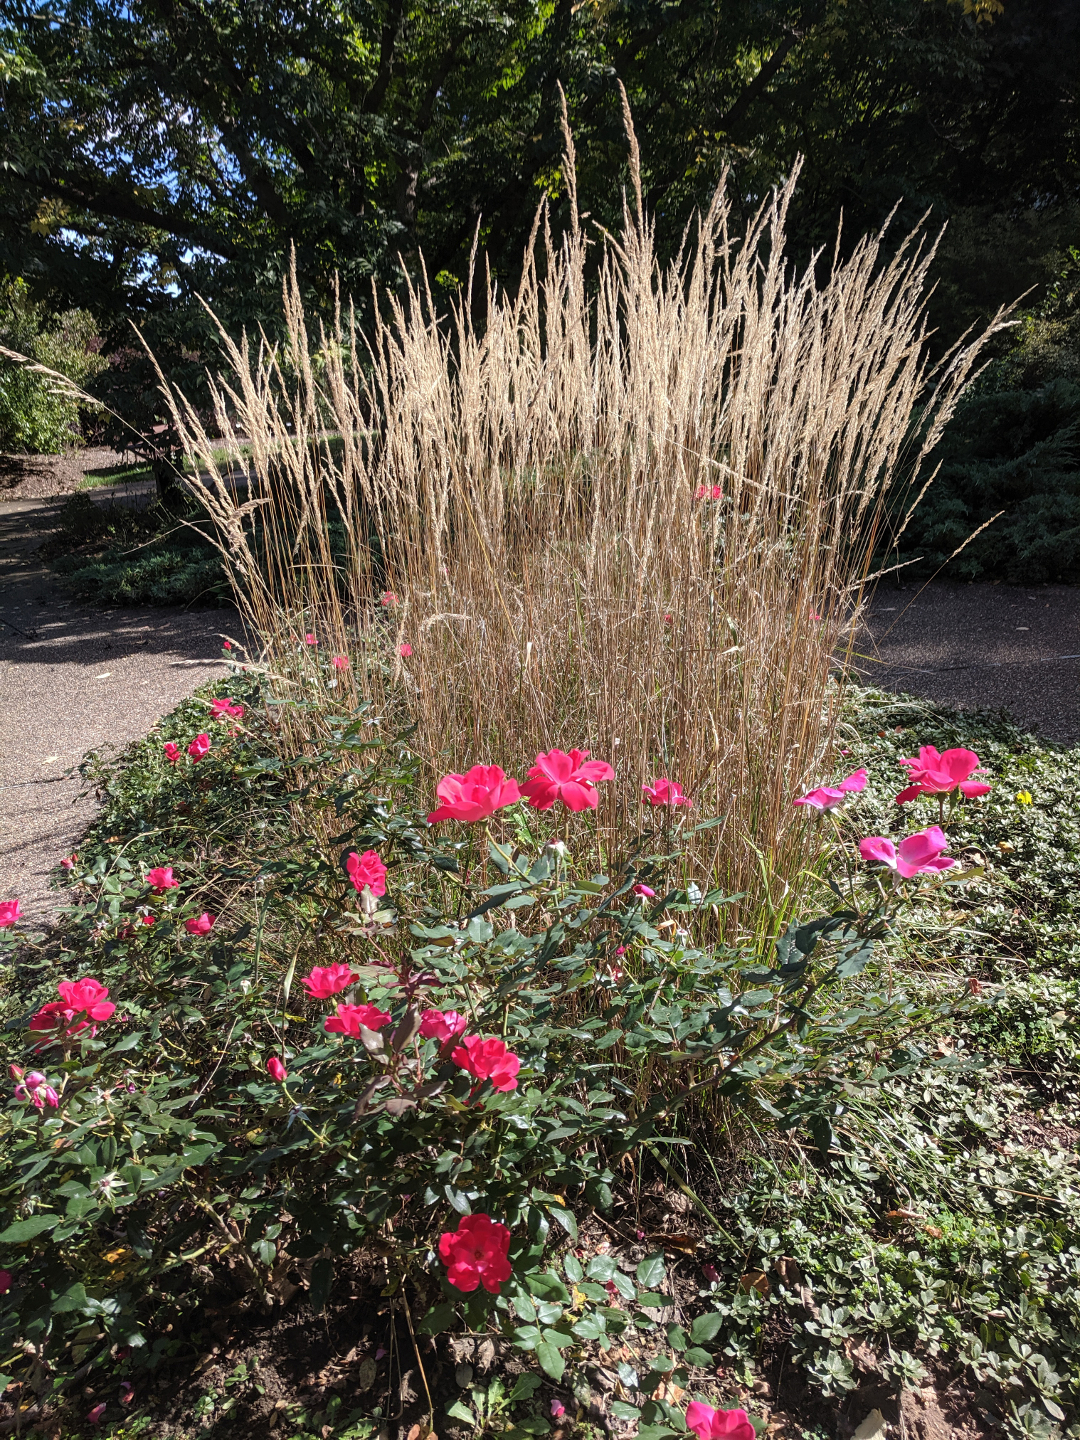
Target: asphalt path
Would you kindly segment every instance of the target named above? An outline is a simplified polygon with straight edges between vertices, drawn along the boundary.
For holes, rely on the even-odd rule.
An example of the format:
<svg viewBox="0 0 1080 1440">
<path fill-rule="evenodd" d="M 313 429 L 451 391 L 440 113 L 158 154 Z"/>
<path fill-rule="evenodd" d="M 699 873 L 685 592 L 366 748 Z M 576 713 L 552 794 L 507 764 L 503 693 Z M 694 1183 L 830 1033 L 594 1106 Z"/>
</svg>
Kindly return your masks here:
<svg viewBox="0 0 1080 1440">
<path fill-rule="evenodd" d="M 1005 709 L 1024 727 L 1044 739 L 1069 744 L 1080 742 L 1080 587 L 1049 584 L 1025 587 L 988 583 L 960 583 L 938 580 L 922 588 L 914 584 L 900 588 L 882 583 L 869 606 L 857 639 L 857 667 L 864 680 L 889 691 L 904 691 L 961 709 L 986 708 Z"/>
<path fill-rule="evenodd" d="M 156 722 L 201 684 L 222 673 L 221 634 L 237 634 L 238 618 L 233 610 L 165 608 L 94 610 L 68 601 L 34 552 L 52 527 L 62 499 L 0 503 L 0 899 L 19 898 L 30 920 L 46 919 L 60 901 L 49 885 L 60 859 L 74 850 L 94 811 L 92 796 L 81 797 L 77 765 L 87 751 L 104 747 L 119 748 L 149 732 Z M 122 488 L 131 503 L 139 503 L 130 486 Z M 94 500 L 108 497 L 96 490 Z"/>
</svg>

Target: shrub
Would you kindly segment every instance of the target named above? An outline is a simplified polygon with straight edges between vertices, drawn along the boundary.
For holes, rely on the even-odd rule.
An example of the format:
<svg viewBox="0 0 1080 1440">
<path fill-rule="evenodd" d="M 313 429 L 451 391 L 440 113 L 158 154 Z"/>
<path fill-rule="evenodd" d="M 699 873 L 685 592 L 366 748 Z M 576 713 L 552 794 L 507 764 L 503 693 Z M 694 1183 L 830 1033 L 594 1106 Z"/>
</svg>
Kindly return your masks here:
<svg viewBox="0 0 1080 1440">
<path fill-rule="evenodd" d="M 94 319 L 86 310 L 69 310 L 52 320 L 31 300 L 24 280 L 8 278 L 0 282 L 0 344 L 66 377 L 75 386 L 82 386 L 105 365 L 98 353 Z M 60 392 L 49 378 L 0 355 L 0 450 L 57 453 L 77 439 L 80 401 Z"/>
<path fill-rule="evenodd" d="M 719 1115 L 760 1114 L 784 1129 L 806 1128 L 827 1156 L 838 1097 L 852 1087 L 918 1069 L 925 1053 L 912 1034 L 928 1016 L 903 995 L 863 982 L 903 892 L 869 883 L 845 889 L 834 912 L 786 927 L 776 945 L 731 947 L 712 940 L 726 896 L 690 879 L 684 844 L 705 821 L 662 808 L 601 872 L 590 862 L 594 836 L 584 820 L 558 841 L 548 812 L 511 807 L 486 824 L 430 828 L 417 804 L 418 761 L 401 740 L 382 739 L 369 711 L 324 713 L 325 748 L 283 757 L 270 737 L 282 727 L 281 702 L 265 708 L 251 685 L 228 705 L 194 702 L 115 772 L 91 760 L 87 773 L 104 793 L 104 819 L 77 860 L 61 960 L 24 958 L 5 1033 L 12 1064 L 41 1073 L 7 1106 L 0 1262 L 12 1278 L 3 1302 L 5 1342 L 23 1356 L 38 1394 L 56 1393 L 80 1365 L 105 1362 L 115 1347 L 144 1347 L 146 1306 L 157 1287 L 192 1283 L 193 1267 L 210 1250 L 231 1258 L 256 1305 L 280 1306 L 300 1265 L 316 1311 L 326 1304 L 344 1256 L 381 1256 L 386 1289 L 418 1332 L 493 1328 L 556 1380 L 584 1345 L 605 1349 L 629 1328 L 649 1365 L 629 1381 L 620 1414 L 667 1432 L 682 1414 L 655 1393 L 663 1377 L 686 1389 L 716 1328 L 657 1326 L 655 1311 L 667 1305 L 663 1254 L 649 1253 L 627 1268 L 616 1254 L 576 1258 L 579 1216 L 612 1210 L 621 1160 L 665 1157 Z M 483 1241 L 479 1277 L 455 1267 L 454 1236 L 471 1214 L 507 1227 Z M 55 990 L 69 954 L 106 989 Z M 334 824 L 297 827 L 298 813 Z"/>
<path fill-rule="evenodd" d="M 51 563 L 66 591 L 78 599 L 93 604 L 123 606 L 135 605 L 224 604 L 230 596 L 218 553 L 194 522 L 202 516 L 189 507 L 176 509 L 154 504 L 142 509 L 123 504 L 97 504 L 86 494 L 75 494 L 60 508 L 58 528 L 38 552 Z"/>
<path fill-rule="evenodd" d="M 1080 251 L 1075 251 L 1040 309 L 1024 318 L 1011 351 L 992 364 L 960 405 L 936 452 L 942 468 L 902 537 L 901 561 L 921 558 L 924 573 L 950 562 L 949 575 L 971 579 L 994 577 L 1017 583 L 1076 580 L 1077 541 L 1080 529 Z M 900 512 L 910 503 L 910 491 L 904 486 L 894 499 Z M 989 527 L 964 544 L 984 524 Z"/>
</svg>

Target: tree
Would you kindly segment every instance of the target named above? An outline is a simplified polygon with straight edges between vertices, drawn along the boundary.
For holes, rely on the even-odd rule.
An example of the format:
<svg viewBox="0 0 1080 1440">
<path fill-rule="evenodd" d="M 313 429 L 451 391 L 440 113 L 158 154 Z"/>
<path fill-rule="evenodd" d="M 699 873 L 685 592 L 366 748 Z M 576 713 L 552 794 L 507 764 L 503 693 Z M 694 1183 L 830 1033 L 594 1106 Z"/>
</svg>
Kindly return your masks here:
<svg viewBox="0 0 1080 1440">
<path fill-rule="evenodd" d="M 1008 0 L 1002 15 L 992 0 L 625 0 L 344 0 L 9 0 L 0 41 L 0 265 L 61 305 L 76 302 L 95 310 L 111 350 L 124 345 L 130 315 L 177 361 L 202 355 L 207 338 L 192 297 L 205 294 L 232 326 L 272 320 L 291 242 L 310 298 L 329 299 L 332 274 L 363 302 L 371 278 L 393 279 L 400 257 L 415 271 L 422 248 L 436 293 L 463 276 L 476 226 L 496 268 L 512 278 L 534 205 L 559 187 L 558 83 L 566 88 L 578 149 L 582 202 L 601 223 L 618 213 L 627 155 L 617 80 L 629 93 L 642 150 L 644 181 L 669 251 L 725 166 L 747 210 L 804 155 L 803 181 L 792 228 L 801 257 L 832 241 L 841 210 L 851 240 L 899 204 L 904 225 L 932 206 L 937 218 L 1038 216 L 1036 250 L 1049 244 L 1045 223 L 1077 200 L 1079 20 L 1073 0 Z M 957 316 L 973 304 L 959 264 L 951 291 Z"/>
</svg>

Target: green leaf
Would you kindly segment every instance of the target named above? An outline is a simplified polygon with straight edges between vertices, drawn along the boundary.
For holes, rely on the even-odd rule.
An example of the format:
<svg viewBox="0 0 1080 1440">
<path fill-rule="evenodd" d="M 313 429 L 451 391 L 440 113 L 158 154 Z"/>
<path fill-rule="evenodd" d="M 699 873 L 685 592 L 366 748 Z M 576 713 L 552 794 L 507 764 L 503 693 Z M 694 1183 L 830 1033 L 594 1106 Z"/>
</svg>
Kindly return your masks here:
<svg viewBox="0 0 1080 1440">
<path fill-rule="evenodd" d="M 0 1235 L 0 1243 L 18 1244 L 31 1240 L 44 1232 L 55 1228 L 61 1217 L 55 1215 L 39 1214 L 9 1225 Z"/>
<path fill-rule="evenodd" d="M 118 1053 L 128 1051 L 137 1047 L 144 1035 L 146 1031 L 136 1031 L 120 1039 L 112 1048 L 114 1053 Z"/>
<path fill-rule="evenodd" d="M 570 1303 L 570 1295 L 562 1281 L 553 1271 L 541 1272 L 532 1272 L 525 1276 L 525 1282 L 529 1290 L 533 1295 L 543 1299 L 558 1301 L 565 1305 Z"/>
<path fill-rule="evenodd" d="M 449 1329 L 454 1321 L 454 1308 L 448 1300 L 443 1300 L 439 1305 L 433 1305 L 416 1327 L 421 1335 L 440 1335 Z"/>
<path fill-rule="evenodd" d="M 665 1279 L 666 1269 L 663 1254 L 658 1252 L 648 1256 L 639 1263 L 635 1273 L 638 1283 L 653 1291 Z"/>
<path fill-rule="evenodd" d="M 514 1403 L 532 1396 L 542 1383 L 538 1376 L 530 1372 L 526 1372 L 518 1377 L 508 1397 L 509 1403 Z"/>
<path fill-rule="evenodd" d="M 608 1254 L 594 1256 L 590 1259 L 585 1269 L 585 1274 L 590 1278 L 598 1281 L 603 1284 L 612 1280 L 618 1268 L 615 1258 Z"/>
<path fill-rule="evenodd" d="M 563 1265 L 564 1271 L 568 1279 L 572 1282 L 580 1282 L 583 1278 L 583 1269 L 578 1259 L 572 1255 L 566 1255 L 563 1260 Z"/>
<path fill-rule="evenodd" d="M 677 1324 L 669 1324 L 666 1330 L 668 1342 L 675 1351 L 682 1352 L 687 1348 L 688 1342 L 686 1334 L 682 1327 Z"/>
<path fill-rule="evenodd" d="M 478 1421 L 471 1410 L 459 1399 L 454 1401 L 451 1405 L 447 1407 L 445 1412 L 448 1417 L 459 1419 L 471 1425 L 476 1426 Z"/>
<path fill-rule="evenodd" d="M 564 1229 L 573 1240 L 578 1240 L 578 1229 L 575 1217 L 569 1210 L 548 1204 L 546 1208 L 551 1215 Z"/>
<path fill-rule="evenodd" d="M 54 1314 L 75 1311 L 80 1311 L 85 1308 L 87 1301 L 86 1291 L 82 1283 L 76 1283 L 52 1302 L 51 1309 Z"/>
<path fill-rule="evenodd" d="M 723 1317 L 714 1311 L 697 1316 L 691 1325 L 690 1336 L 691 1341 L 697 1344 L 706 1343 L 714 1338 L 719 1332 L 723 1325 Z"/>
<path fill-rule="evenodd" d="M 557 1382 L 561 1380 L 565 1371 L 565 1361 L 557 1348 L 545 1339 L 540 1341 L 536 1346 L 536 1356 L 542 1370 L 551 1378 Z"/>
<path fill-rule="evenodd" d="M 251 1246 L 253 1252 L 263 1265 L 268 1267 L 272 1266 L 276 1255 L 276 1247 L 272 1241 L 261 1239 Z"/>
<path fill-rule="evenodd" d="M 710 1367 L 714 1364 L 714 1356 L 708 1351 L 695 1347 L 690 1347 L 683 1353 L 683 1361 L 687 1364 L 695 1366 Z"/>
</svg>

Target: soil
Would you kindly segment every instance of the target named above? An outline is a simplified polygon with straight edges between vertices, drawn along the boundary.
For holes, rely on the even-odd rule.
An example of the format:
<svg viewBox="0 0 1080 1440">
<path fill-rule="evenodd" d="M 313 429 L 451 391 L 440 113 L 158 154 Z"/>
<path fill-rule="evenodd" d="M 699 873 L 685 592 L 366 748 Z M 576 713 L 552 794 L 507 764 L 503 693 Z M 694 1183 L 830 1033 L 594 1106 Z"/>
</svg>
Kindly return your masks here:
<svg viewBox="0 0 1080 1440">
<path fill-rule="evenodd" d="M 0 454 L 0 501 L 28 500 L 70 495 L 78 489 L 88 472 L 134 463 L 135 457 L 132 452 L 121 453 L 107 447 L 90 447 L 72 450 L 60 455 L 20 455 Z"/>
</svg>

